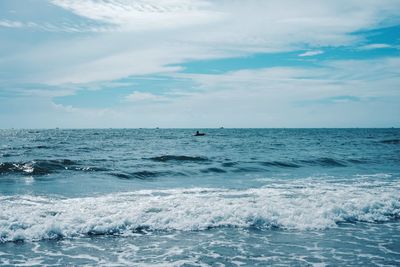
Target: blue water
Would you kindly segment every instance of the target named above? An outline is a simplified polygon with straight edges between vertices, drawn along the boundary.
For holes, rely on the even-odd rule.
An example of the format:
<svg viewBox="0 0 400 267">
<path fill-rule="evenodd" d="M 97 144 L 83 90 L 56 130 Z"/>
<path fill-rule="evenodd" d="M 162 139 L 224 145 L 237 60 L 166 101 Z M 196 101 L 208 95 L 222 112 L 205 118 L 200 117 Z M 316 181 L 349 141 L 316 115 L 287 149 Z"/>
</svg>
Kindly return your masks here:
<svg viewBox="0 0 400 267">
<path fill-rule="evenodd" d="M 400 266 L 400 129 L 201 129 L 208 135 L 195 137 L 193 129 L 107 129 L 69 130 L 53 129 L 49 130 L 0 130 L 0 265 L 35 265 L 62 266 L 66 265 L 165 266 L 257 266 L 274 265 L 321 266 L 354 265 L 377 266 Z"/>
</svg>

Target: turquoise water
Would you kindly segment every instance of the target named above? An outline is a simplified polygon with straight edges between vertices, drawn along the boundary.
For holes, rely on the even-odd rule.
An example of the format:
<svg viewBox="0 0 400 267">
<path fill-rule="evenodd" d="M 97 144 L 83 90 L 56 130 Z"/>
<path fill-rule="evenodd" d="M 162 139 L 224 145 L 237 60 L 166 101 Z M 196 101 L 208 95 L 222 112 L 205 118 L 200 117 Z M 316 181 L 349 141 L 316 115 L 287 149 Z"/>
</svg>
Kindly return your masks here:
<svg viewBox="0 0 400 267">
<path fill-rule="evenodd" d="M 126 266 L 145 265 L 202 266 L 271 265 L 330 266 L 343 265 L 400 266 L 400 129 L 200 129 L 208 135 L 193 137 L 194 129 L 117 129 L 55 130 L 0 130 L 0 265 L 107 265 Z"/>
</svg>

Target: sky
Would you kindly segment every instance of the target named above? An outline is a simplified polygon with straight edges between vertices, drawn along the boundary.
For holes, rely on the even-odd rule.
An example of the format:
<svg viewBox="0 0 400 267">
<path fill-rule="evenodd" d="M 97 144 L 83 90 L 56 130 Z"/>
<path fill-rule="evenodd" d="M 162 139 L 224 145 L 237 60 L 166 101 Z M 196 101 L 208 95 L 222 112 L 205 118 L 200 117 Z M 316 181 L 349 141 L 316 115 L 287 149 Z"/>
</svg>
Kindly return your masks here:
<svg viewBox="0 0 400 267">
<path fill-rule="evenodd" d="M 400 0 L 198 0 L 0 0 L 0 128 L 136 128 L 145 127 L 176 128 L 248 127 L 252 128 L 303 127 L 400 127 Z"/>
</svg>

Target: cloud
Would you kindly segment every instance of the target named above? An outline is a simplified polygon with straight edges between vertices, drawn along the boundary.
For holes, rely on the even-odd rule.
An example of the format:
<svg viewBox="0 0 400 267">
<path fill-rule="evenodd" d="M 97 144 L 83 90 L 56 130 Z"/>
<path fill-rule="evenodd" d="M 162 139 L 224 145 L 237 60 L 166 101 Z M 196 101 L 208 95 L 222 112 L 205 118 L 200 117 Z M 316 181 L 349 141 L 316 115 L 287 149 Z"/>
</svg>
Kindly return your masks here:
<svg viewBox="0 0 400 267">
<path fill-rule="evenodd" d="M 320 127 L 386 126 L 396 121 L 400 114 L 400 110 L 397 102 L 400 98 L 398 90 L 400 62 L 399 57 L 373 60 L 344 60 L 325 63 L 318 67 L 310 68 L 294 67 L 239 70 L 221 74 L 172 74 L 174 78 L 178 77 L 194 81 L 200 89 L 183 95 L 179 98 L 170 98 L 169 101 L 154 103 L 150 105 L 134 105 L 119 109 L 122 114 L 141 114 L 138 118 L 126 118 L 126 122 L 143 127 L 218 127 L 222 125 L 226 127 Z M 154 95 L 143 95 L 143 99 L 153 99 Z"/>
<path fill-rule="evenodd" d="M 160 101 L 164 101 L 168 98 L 165 98 L 165 97 L 153 94 L 144 92 L 134 91 L 134 92 L 128 95 L 124 98 L 125 101 L 130 102 L 137 102 L 135 103 L 142 102 L 149 102 Z"/>
<path fill-rule="evenodd" d="M 159 73 L 178 72 L 180 68 L 171 66 L 194 60 L 243 56 L 255 53 L 268 53 L 301 50 L 324 46 L 343 46 L 356 44 L 362 40 L 362 36 L 351 33 L 373 27 L 379 27 L 400 13 L 400 7 L 395 0 L 361 2 L 357 1 L 271 1 L 199 1 L 189 0 L 157 1 L 153 0 L 129 1 L 116 0 L 104 1 L 53 0 L 54 5 L 85 20 L 76 25 L 70 21 L 66 27 L 71 31 L 97 29 L 92 35 L 66 35 L 62 38 L 46 38 L 32 46 L 3 57 L 0 66 L 24 66 L 24 72 L 19 75 L 20 80 L 55 84 L 72 83 L 84 83 L 113 80 L 133 75 L 143 75 Z M 315 50 L 303 53 L 310 56 Z"/>
<path fill-rule="evenodd" d="M 201 24 L 220 17 L 222 13 L 206 8 L 212 5 L 208 2 L 199 0 L 189 0 L 159 1 L 150 0 L 126 1 L 121 0 L 99 1 L 65 0 L 51 0 L 53 4 L 68 10 L 78 15 L 89 19 L 107 23 L 115 27 L 106 28 L 110 30 L 127 31 L 146 31 L 160 29 L 179 27 L 185 27 L 195 24 Z"/>
<path fill-rule="evenodd" d="M 77 33 L 90 32 L 96 32 L 98 33 L 111 31 L 111 27 L 112 29 L 116 28 L 109 25 L 96 25 L 95 23 L 87 21 L 86 23 L 81 23 L 64 21 L 58 22 L 37 22 L 29 21 L 23 22 L 25 21 L 11 20 L 0 20 L 0 27 L 26 29 L 38 31 L 53 32 Z"/>
<path fill-rule="evenodd" d="M 286 126 L 297 127 L 312 127 L 317 125 L 326 127 L 383 126 L 397 121 L 396 117 L 400 116 L 400 109 L 396 102 L 400 100 L 400 95 L 398 88 L 400 81 L 400 58 L 387 58 L 371 60 L 345 60 L 322 63 L 320 67 L 308 68 L 272 68 L 252 70 L 243 70 L 220 74 L 181 74 L 190 76 L 204 91 L 175 102 L 177 110 L 181 110 L 200 121 L 206 121 L 202 117 L 196 114 L 196 110 L 201 110 L 204 117 L 212 121 L 218 127 L 218 121 L 225 121 L 224 124 L 235 125 L 235 120 L 245 127 L 282 127 Z M 315 102 L 322 105 L 315 106 Z"/>
<path fill-rule="evenodd" d="M 300 57 L 306 57 L 319 55 L 325 53 L 321 50 L 316 50 L 312 51 L 308 51 L 298 55 Z"/>
<path fill-rule="evenodd" d="M 369 60 L 345 60 L 326 62 L 314 67 L 282 67 L 242 70 L 219 74 L 171 73 L 172 78 L 185 80 L 197 85 L 196 90 L 187 91 L 184 86 L 179 90 L 175 88 L 173 94 L 166 93 L 162 95 L 135 91 L 127 97 L 122 105 L 110 108 L 79 108 L 52 104 L 50 98 L 39 98 L 35 96 L 25 99 L 14 99 L 7 101 L 0 108 L 0 118 L 4 123 L 2 127 L 16 127 L 16 121 L 30 121 L 23 125 L 30 128 L 37 121 L 36 127 L 124 127 L 288 127 L 381 127 L 396 126 L 400 112 L 399 104 L 400 96 L 398 88 L 400 81 L 400 58 L 389 58 Z M 17 116 L 12 116 L 13 120 L 7 121 L 6 114 L 12 104 L 30 110 Z M 180 97 L 173 97 L 174 93 Z"/>
<path fill-rule="evenodd" d="M 345 95 L 337 95 L 339 96 L 335 96 L 317 99 L 300 101 L 296 102 L 301 106 L 318 105 L 326 106 L 327 105 L 336 104 L 340 104 L 342 105 L 347 103 L 354 102 L 366 101 L 375 100 L 372 98 L 361 98 L 353 96 Z"/>
<path fill-rule="evenodd" d="M 0 27 L 16 28 L 20 28 L 25 26 L 25 24 L 19 21 L 4 20 L 0 20 Z"/>
<path fill-rule="evenodd" d="M 388 44 L 380 43 L 376 43 L 374 44 L 370 44 L 362 46 L 359 47 L 360 50 L 368 50 L 379 49 L 392 48 L 396 48 L 393 46 Z"/>
<path fill-rule="evenodd" d="M 206 91 L 213 91 L 230 90 L 244 88 L 248 91 L 253 91 L 272 92 L 287 97 L 297 94 L 305 94 L 310 93 L 309 98 L 320 97 L 326 94 L 328 98 L 333 92 L 337 95 L 352 95 L 348 92 L 352 92 L 360 97 L 390 95 L 394 96 L 399 95 L 398 88 L 398 84 L 400 84 L 400 57 L 385 58 L 366 60 L 339 60 L 319 62 L 318 66 L 308 67 L 276 67 L 257 69 L 246 69 L 219 74 L 200 74 L 192 73 L 170 74 L 174 77 L 191 80 L 201 88 Z M 283 95 L 284 91 L 291 92 L 289 95 Z M 380 91 L 375 89 L 380 87 Z"/>
</svg>

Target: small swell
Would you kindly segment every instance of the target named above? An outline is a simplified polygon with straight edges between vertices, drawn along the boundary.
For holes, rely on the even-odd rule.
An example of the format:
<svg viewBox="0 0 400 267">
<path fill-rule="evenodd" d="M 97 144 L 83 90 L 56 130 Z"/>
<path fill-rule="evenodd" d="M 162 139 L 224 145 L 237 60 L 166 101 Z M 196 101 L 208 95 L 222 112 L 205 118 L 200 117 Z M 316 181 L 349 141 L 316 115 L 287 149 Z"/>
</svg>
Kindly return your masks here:
<svg viewBox="0 0 400 267">
<path fill-rule="evenodd" d="M 205 169 L 201 170 L 201 172 L 206 173 L 225 173 L 226 171 L 222 169 L 214 167 L 212 167 Z"/>
<path fill-rule="evenodd" d="M 285 168 L 297 168 L 301 167 L 300 165 L 289 162 L 275 161 L 269 161 L 267 162 L 262 162 L 261 165 L 266 166 L 276 167 Z"/>
<path fill-rule="evenodd" d="M 150 158 L 150 160 L 161 162 L 176 161 L 184 162 L 186 161 L 190 162 L 197 161 L 208 161 L 208 159 L 204 157 L 196 156 L 192 156 L 174 155 L 162 155 L 164 156 L 159 156 Z"/>
<path fill-rule="evenodd" d="M 320 158 L 312 160 L 302 160 L 298 161 L 300 162 L 307 165 L 316 165 L 326 167 L 346 167 L 346 164 L 343 162 L 332 158 L 328 158 L 324 157 L 326 158 Z"/>
<path fill-rule="evenodd" d="M 352 159 L 352 158 L 344 160 L 339 160 L 331 158 L 324 157 L 324 158 L 311 159 L 303 160 L 305 159 L 299 160 L 294 160 L 294 162 L 280 161 L 273 161 L 261 162 L 260 164 L 264 166 L 270 167 L 285 168 L 298 168 L 303 167 L 309 165 L 313 166 L 332 167 L 345 167 L 352 164 L 363 164 L 367 162 L 366 160 L 360 159 Z"/>
<path fill-rule="evenodd" d="M 0 155 L 2 156 L 0 157 L 10 157 L 15 156 L 18 154 L 5 153 Z"/>
<path fill-rule="evenodd" d="M 380 141 L 381 143 L 388 144 L 400 144 L 400 139 L 387 139 L 389 140 L 384 140 Z"/>
<path fill-rule="evenodd" d="M 41 149 L 50 149 L 54 148 L 49 146 L 43 145 L 39 145 L 34 148 Z"/>
<path fill-rule="evenodd" d="M 24 146 L 21 148 L 26 149 L 54 149 L 55 147 L 44 145 L 38 145 L 36 146 Z"/>
<path fill-rule="evenodd" d="M 122 179 L 128 179 L 126 180 L 133 179 L 137 179 L 146 180 L 158 177 L 170 175 L 177 175 L 181 176 L 184 174 L 180 173 L 175 173 L 167 171 L 162 171 L 164 172 L 158 171 L 154 171 L 142 170 L 144 171 L 128 172 L 114 172 L 108 173 L 112 176 Z"/>
<path fill-rule="evenodd" d="M 238 167 L 232 170 L 233 172 L 238 173 L 242 173 L 257 172 L 261 172 L 266 171 L 265 169 L 257 167 L 249 166 L 245 166 L 241 167 Z"/>
<path fill-rule="evenodd" d="M 238 162 L 224 162 L 226 163 L 222 163 L 221 166 L 226 167 L 232 167 L 238 164 Z"/>
<path fill-rule="evenodd" d="M 366 160 L 356 159 L 347 159 L 348 162 L 355 164 L 362 164 L 368 162 Z"/>
<path fill-rule="evenodd" d="M 114 176 L 123 179 L 147 179 L 157 177 L 161 175 L 161 173 L 152 171 L 148 171 L 144 170 L 145 171 L 141 171 L 130 173 L 124 173 L 122 172 L 112 173 L 110 174 Z"/>
</svg>

